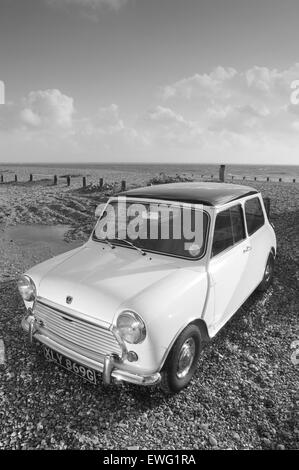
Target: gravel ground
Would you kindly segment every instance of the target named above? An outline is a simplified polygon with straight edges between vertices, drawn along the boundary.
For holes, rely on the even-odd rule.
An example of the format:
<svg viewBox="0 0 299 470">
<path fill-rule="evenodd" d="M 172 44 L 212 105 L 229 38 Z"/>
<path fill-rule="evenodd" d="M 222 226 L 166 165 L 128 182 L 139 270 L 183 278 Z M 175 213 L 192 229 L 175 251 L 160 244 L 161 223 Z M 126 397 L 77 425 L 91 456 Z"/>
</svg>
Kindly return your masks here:
<svg viewBox="0 0 299 470">
<path fill-rule="evenodd" d="M 279 257 L 276 264 L 274 284 L 265 295 L 253 294 L 239 311 L 202 353 L 197 371 L 191 385 L 178 395 L 167 397 L 157 388 L 142 388 L 131 385 L 104 386 L 100 384 L 96 387 L 44 360 L 39 345 L 30 346 L 19 325 L 25 309 L 15 287 L 14 275 L 22 269 L 22 254 L 13 242 L 8 255 L 2 242 L 1 258 L 5 267 L 1 268 L 4 275 L 0 284 L 1 309 L 0 316 L 0 334 L 6 346 L 6 363 L 0 367 L 0 449 L 225 449 L 298 449 L 298 431 L 295 420 L 296 406 L 299 400 L 297 388 L 298 370 L 291 360 L 291 343 L 298 338 L 297 322 L 298 302 L 298 204 L 299 193 L 297 184 L 268 183 L 263 185 L 263 193 L 271 196 L 273 218 L 278 238 Z M 79 193 L 65 191 L 64 206 L 72 199 L 84 205 L 86 198 Z M 40 203 L 32 197 L 29 204 L 22 196 L 22 207 L 32 215 Z M 20 196 L 9 206 L 10 223 L 15 223 L 14 217 Z M 87 206 L 93 209 L 95 203 L 90 200 Z M 72 219 L 71 210 L 64 215 Z M 63 198 L 57 192 L 52 198 Z M 12 260 L 16 259 L 17 264 L 11 268 Z M 37 262 L 32 253 L 31 263 Z M 76 216 L 72 224 L 76 227 Z M 59 203 L 55 210 L 59 212 Z M 13 253 L 19 253 L 14 259 Z"/>
</svg>

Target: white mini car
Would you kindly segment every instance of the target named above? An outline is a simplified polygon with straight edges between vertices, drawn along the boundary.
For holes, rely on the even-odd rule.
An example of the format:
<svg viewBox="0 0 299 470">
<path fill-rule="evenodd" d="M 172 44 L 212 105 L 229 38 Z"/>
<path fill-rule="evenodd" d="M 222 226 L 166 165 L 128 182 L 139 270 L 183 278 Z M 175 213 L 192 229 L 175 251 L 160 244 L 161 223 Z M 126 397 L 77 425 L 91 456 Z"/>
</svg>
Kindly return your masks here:
<svg viewBox="0 0 299 470">
<path fill-rule="evenodd" d="M 18 286 L 27 310 L 22 322 L 23 329 L 29 333 L 30 341 L 36 340 L 42 344 L 46 358 L 96 384 L 102 374 L 103 383 L 109 384 L 113 379 L 144 385 L 161 384 L 164 389 L 171 392 L 177 392 L 186 386 L 193 376 L 199 355 L 204 344 L 217 333 L 240 307 L 255 289 L 265 290 L 271 284 L 276 253 L 276 237 L 261 195 L 258 191 L 247 186 L 221 183 L 200 183 L 195 182 L 157 185 L 131 190 L 109 199 L 105 208 L 97 211 L 98 220 L 88 241 L 82 246 L 46 261 L 32 268 L 18 280 Z M 115 227 L 122 211 L 122 233 L 119 225 L 117 234 L 108 228 L 112 219 Z M 138 229 L 144 229 L 141 236 L 133 238 Z M 123 228 L 131 229 L 131 238 Z"/>
</svg>

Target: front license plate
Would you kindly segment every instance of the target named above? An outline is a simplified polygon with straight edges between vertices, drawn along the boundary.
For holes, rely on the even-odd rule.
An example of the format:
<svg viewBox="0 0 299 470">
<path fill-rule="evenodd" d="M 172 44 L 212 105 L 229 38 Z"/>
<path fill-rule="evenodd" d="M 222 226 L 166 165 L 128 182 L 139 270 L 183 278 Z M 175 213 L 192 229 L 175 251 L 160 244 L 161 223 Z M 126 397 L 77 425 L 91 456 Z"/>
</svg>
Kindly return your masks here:
<svg viewBox="0 0 299 470">
<path fill-rule="evenodd" d="M 57 352 L 46 346 L 43 346 L 44 355 L 47 360 L 53 362 L 83 378 L 96 385 L 96 371 L 83 365 L 79 364 Z"/>
</svg>

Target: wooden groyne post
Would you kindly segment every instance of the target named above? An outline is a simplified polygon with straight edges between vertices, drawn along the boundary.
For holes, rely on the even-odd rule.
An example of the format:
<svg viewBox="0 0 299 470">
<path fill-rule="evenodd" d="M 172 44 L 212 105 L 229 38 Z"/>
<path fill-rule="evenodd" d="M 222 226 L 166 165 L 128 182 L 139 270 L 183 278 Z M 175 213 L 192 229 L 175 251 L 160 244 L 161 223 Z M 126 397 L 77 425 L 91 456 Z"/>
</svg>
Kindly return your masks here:
<svg viewBox="0 0 299 470">
<path fill-rule="evenodd" d="M 87 177 L 83 176 L 83 188 L 87 187 L 86 186 L 86 178 Z"/>
<path fill-rule="evenodd" d="M 123 180 L 121 182 L 121 191 L 125 191 L 126 189 L 126 182 L 127 181 Z"/>
<path fill-rule="evenodd" d="M 71 180 L 71 178 L 68 174 L 67 179 L 67 186 L 70 186 Z"/>
<path fill-rule="evenodd" d="M 225 165 L 223 164 L 221 164 L 219 168 L 219 180 L 222 182 L 226 181 L 225 180 Z"/>
</svg>

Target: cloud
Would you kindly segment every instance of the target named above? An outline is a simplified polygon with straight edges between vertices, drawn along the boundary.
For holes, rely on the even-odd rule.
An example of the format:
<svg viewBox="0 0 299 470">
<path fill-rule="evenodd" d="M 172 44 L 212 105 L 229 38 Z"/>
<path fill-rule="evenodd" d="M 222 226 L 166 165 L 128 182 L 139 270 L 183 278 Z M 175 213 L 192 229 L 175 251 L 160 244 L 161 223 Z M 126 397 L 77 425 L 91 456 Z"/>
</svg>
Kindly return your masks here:
<svg viewBox="0 0 299 470">
<path fill-rule="evenodd" d="M 5 132 L 13 132 L 20 131 L 35 134 L 36 137 L 47 134 L 52 136 L 71 137 L 75 143 L 86 138 L 96 140 L 114 138 L 125 140 L 127 143 L 133 141 L 138 137 L 137 132 L 134 127 L 126 125 L 121 116 L 119 108 L 116 104 L 112 104 L 106 107 L 100 107 L 96 113 L 87 117 L 79 115 L 75 112 L 74 99 L 67 95 L 56 89 L 44 90 L 32 91 L 19 103 L 10 103 L 4 106 L 0 107 L 0 131 Z"/>
<path fill-rule="evenodd" d="M 129 152 L 141 152 L 147 144 L 146 138 L 133 127 L 122 120 L 120 109 L 115 103 L 105 107 L 100 107 L 97 112 L 86 117 L 75 112 L 74 99 L 58 90 L 40 90 L 30 92 L 20 103 L 13 103 L 0 107 L 0 153 L 2 161 L 9 161 L 11 157 L 18 161 L 35 161 L 41 161 L 75 159 L 86 160 L 101 159 L 108 160 L 112 158 L 120 160 Z"/>
<path fill-rule="evenodd" d="M 120 112 L 119 108 L 116 104 L 112 104 L 106 107 L 100 107 L 96 113 L 86 118 L 81 119 L 77 123 L 77 129 L 79 134 L 82 135 L 93 136 L 97 137 L 101 136 L 114 135 L 124 131 L 126 127 L 123 121 L 120 116 Z"/>
<path fill-rule="evenodd" d="M 299 63 L 284 70 L 271 69 L 255 66 L 241 72 L 233 68 L 217 67 L 211 73 L 197 74 L 180 80 L 162 88 L 158 100 L 136 117 L 129 119 L 114 102 L 107 106 L 99 106 L 97 110 L 84 117 L 75 107 L 74 99 L 59 90 L 43 90 L 33 91 L 19 103 L 8 103 L 0 108 L 0 154 L 11 153 L 20 154 L 23 141 L 25 149 L 31 148 L 45 157 L 50 151 L 59 158 L 60 153 L 69 158 L 108 161 L 157 161 L 166 162 L 183 161 L 265 163 L 297 164 L 299 150 L 299 106 L 291 103 L 291 82 L 299 76 Z"/>
<path fill-rule="evenodd" d="M 73 117 L 75 111 L 73 98 L 72 98 L 55 89 L 32 91 L 19 103 L 8 103 L 0 107 L 0 129 L 11 131 L 23 128 L 34 131 L 38 130 L 51 131 L 56 132 L 60 129 L 64 131 L 72 127 Z"/>
<path fill-rule="evenodd" d="M 196 74 L 190 77 L 184 78 L 172 84 L 164 86 L 161 91 L 161 95 L 164 100 L 179 98 L 190 100 L 197 99 L 202 99 L 209 102 L 221 102 L 233 99 L 269 100 L 274 98 L 275 102 L 279 97 L 283 97 L 285 93 L 290 97 L 290 85 L 299 75 L 299 63 L 297 63 L 285 70 L 269 69 L 265 67 L 255 66 L 245 71 L 238 71 L 234 68 L 218 66 L 210 74 Z"/>
<path fill-rule="evenodd" d="M 290 104 L 291 84 L 294 79 L 299 76 L 299 62 L 284 70 L 270 69 L 266 67 L 255 66 L 245 71 L 238 71 L 233 68 L 216 67 L 210 74 L 196 74 L 190 77 L 184 78 L 172 84 L 163 87 L 160 95 L 163 102 L 171 103 L 172 107 L 176 112 L 192 110 L 202 128 L 216 131 L 227 130 L 237 133 L 259 132 L 263 130 L 278 132 L 277 124 L 280 120 L 281 130 L 290 132 L 294 129 L 290 115 L 298 113 L 298 107 Z"/>
<path fill-rule="evenodd" d="M 179 114 L 175 113 L 172 109 L 161 106 L 157 106 L 149 110 L 148 110 L 144 117 L 144 119 L 150 122 L 158 123 L 166 126 L 171 125 L 188 126 L 187 121 Z"/>
<path fill-rule="evenodd" d="M 75 8 L 84 16 L 92 20 L 97 21 L 101 10 L 104 6 L 111 10 L 116 11 L 120 10 L 129 0 L 45 0 L 48 5 L 53 7 L 60 8 L 65 8 L 69 9 L 71 8 Z"/>
<path fill-rule="evenodd" d="M 66 129 L 71 127 L 74 113 L 74 102 L 73 98 L 66 95 L 55 89 L 32 91 L 24 101 L 24 106 L 20 113 L 20 120 L 25 125 L 32 128 L 45 128 L 49 129 L 54 128 L 61 128 Z"/>
<path fill-rule="evenodd" d="M 202 132 L 200 124 L 195 121 L 186 119 L 180 114 L 169 108 L 168 108 L 159 105 L 150 109 L 141 116 L 139 122 L 139 134 L 146 136 L 147 141 L 165 147 L 181 146 L 185 147 L 189 147 L 199 142 Z"/>
<path fill-rule="evenodd" d="M 106 107 L 101 107 L 96 114 L 92 119 L 91 122 L 95 129 L 100 129 L 104 132 L 108 132 L 110 133 L 119 130 L 124 129 L 124 123 L 120 116 L 120 111 L 118 105 L 112 104 Z"/>
<path fill-rule="evenodd" d="M 291 103 L 291 84 L 299 75 L 299 62 L 284 70 L 270 69 L 266 67 L 254 66 L 244 71 L 229 67 L 217 67 L 209 73 L 195 74 L 160 88 L 159 103 L 144 113 L 140 125 L 150 141 L 163 148 L 164 152 L 171 150 L 173 156 L 180 154 L 181 158 L 184 149 L 191 160 L 197 154 L 206 159 L 233 161 L 253 162 L 262 161 L 270 163 L 295 163 L 299 152 L 298 127 L 299 106 Z"/>
<path fill-rule="evenodd" d="M 148 144 L 146 136 L 136 130 L 136 128 L 125 123 L 121 116 L 121 112 L 117 104 L 112 104 L 106 107 L 100 107 L 95 115 L 84 118 L 76 122 L 75 138 L 79 142 L 87 147 L 93 147 L 94 151 L 97 148 L 103 148 L 112 152 L 114 151 L 118 153 L 128 149 L 144 147 Z"/>
<path fill-rule="evenodd" d="M 225 82 L 232 80 L 237 73 L 235 69 L 231 68 L 224 68 L 220 66 L 209 74 L 196 74 L 190 77 L 182 79 L 170 85 L 165 86 L 162 90 L 162 97 L 165 99 L 180 97 L 189 100 L 195 98 L 203 98 L 212 94 L 218 94 L 223 92 Z"/>
</svg>

